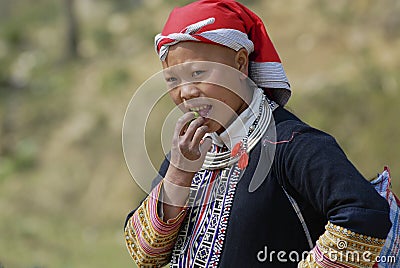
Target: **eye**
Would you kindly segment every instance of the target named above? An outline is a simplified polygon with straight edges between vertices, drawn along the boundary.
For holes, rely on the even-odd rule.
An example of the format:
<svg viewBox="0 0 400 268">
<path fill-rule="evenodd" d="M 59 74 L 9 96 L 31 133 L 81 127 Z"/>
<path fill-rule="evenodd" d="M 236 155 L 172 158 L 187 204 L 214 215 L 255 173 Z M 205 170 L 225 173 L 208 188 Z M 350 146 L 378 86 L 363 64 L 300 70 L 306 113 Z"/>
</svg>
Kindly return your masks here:
<svg viewBox="0 0 400 268">
<path fill-rule="evenodd" d="M 168 83 L 173 83 L 177 81 L 177 78 L 173 77 L 169 77 L 165 78 L 165 81 Z"/>
<path fill-rule="evenodd" d="M 196 77 L 204 73 L 206 71 L 200 70 L 192 72 L 192 77 Z"/>
</svg>

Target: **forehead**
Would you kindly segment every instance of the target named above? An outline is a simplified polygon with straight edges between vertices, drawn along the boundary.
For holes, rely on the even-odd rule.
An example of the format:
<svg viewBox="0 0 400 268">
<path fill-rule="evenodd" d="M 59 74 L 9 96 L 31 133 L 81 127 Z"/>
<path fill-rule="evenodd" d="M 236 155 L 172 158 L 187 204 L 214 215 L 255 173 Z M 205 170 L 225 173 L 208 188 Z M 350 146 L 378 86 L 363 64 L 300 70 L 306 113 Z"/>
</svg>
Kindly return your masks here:
<svg viewBox="0 0 400 268">
<path fill-rule="evenodd" d="M 219 45 L 208 44 L 199 42 L 181 42 L 177 44 L 170 47 L 166 60 L 162 62 L 163 68 L 171 67 L 178 64 L 187 63 L 197 61 L 205 61 L 216 62 L 228 65 L 233 66 L 235 56 L 236 52 L 230 48 Z"/>
</svg>

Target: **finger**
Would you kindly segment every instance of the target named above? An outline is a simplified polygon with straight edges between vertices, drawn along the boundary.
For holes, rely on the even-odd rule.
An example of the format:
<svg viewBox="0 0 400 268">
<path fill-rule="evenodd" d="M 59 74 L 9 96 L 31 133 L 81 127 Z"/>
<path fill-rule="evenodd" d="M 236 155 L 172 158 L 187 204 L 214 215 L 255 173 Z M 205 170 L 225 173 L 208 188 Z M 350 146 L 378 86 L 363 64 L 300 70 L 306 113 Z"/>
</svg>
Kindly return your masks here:
<svg viewBox="0 0 400 268">
<path fill-rule="evenodd" d="M 178 120 L 175 127 L 175 132 L 174 130 L 175 135 L 179 135 L 177 136 L 184 134 L 181 132 L 185 132 L 183 131 L 184 129 L 186 124 L 195 118 L 196 115 L 192 112 L 187 112 L 189 113 L 186 113 L 178 119 Z"/>
<path fill-rule="evenodd" d="M 197 144 L 194 144 L 192 140 L 194 136 L 197 131 L 203 132 L 202 136 L 204 136 L 205 132 L 203 127 L 202 129 L 202 125 L 204 122 L 204 118 L 197 118 L 191 122 L 189 127 L 184 134 L 184 135 L 180 136 L 179 141 L 179 145 L 180 149 L 184 154 L 187 153 L 193 154 L 193 157 L 197 157 L 196 158 L 200 157 L 199 146 L 198 148 L 200 140 L 197 141 Z"/>
<path fill-rule="evenodd" d="M 206 137 L 204 140 L 204 141 L 200 146 L 200 148 L 201 156 L 205 156 L 205 155 L 210 149 L 212 145 L 212 139 L 210 137 Z"/>
<path fill-rule="evenodd" d="M 204 118 L 201 117 L 198 112 L 192 112 L 194 116 L 189 122 L 187 122 L 181 132 L 181 135 L 185 135 L 191 127 L 189 136 L 190 135 L 192 136 L 195 131 L 199 126 L 197 122 L 193 122 L 196 121 L 204 121 Z M 194 130 L 193 128 L 194 126 Z M 195 123 L 197 124 L 194 124 Z"/>
<path fill-rule="evenodd" d="M 207 132 L 209 128 L 205 125 L 203 125 L 196 129 L 196 130 L 193 136 L 192 141 L 192 147 L 198 147 L 202 139 Z"/>
<path fill-rule="evenodd" d="M 204 123 L 205 119 L 201 117 L 200 117 L 196 119 L 190 122 L 190 123 L 184 134 L 184 139 L 186 139 L 189 141 L 191 141 L 192 140 L 194 135 L 198 128 L 202 126 Z"/>
</svg>

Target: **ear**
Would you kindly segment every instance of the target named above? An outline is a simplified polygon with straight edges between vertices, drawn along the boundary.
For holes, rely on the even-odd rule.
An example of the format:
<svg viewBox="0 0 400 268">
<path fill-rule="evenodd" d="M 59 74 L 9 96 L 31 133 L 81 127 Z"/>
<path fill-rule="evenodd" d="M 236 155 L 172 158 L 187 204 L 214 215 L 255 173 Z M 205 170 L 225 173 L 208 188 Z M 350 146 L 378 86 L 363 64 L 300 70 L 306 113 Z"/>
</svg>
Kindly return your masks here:
<svg viewBox="0 0 400 268">
<path fill-rule="evenodd" d="M 249 66 L 248 54 L 247 50 L 244 48 L 242 48 L 236 53 L 235 58 L 235 64 L 238 70 L 240 71 L 247 76 L 248 76 L 248 64 Z"/>
</svg>

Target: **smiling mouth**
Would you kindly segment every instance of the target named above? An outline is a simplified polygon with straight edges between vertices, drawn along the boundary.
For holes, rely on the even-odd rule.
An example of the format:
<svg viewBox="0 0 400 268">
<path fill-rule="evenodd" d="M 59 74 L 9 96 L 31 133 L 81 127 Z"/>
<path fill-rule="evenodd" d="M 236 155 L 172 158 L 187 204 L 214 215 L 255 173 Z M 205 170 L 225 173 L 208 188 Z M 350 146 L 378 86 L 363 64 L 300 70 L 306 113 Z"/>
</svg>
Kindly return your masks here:
<svg viewBox="0 0 400 268">
<path fill-rule="evenodd" d="M 209 114 L 211 110 L 212 106 L 213 105 L 203 105 L 201 106 L 189 108 L 189 111 L 196 112 L 198 112 L 200 116 L 205 117 L 207 117 Z"/>
</svg>

